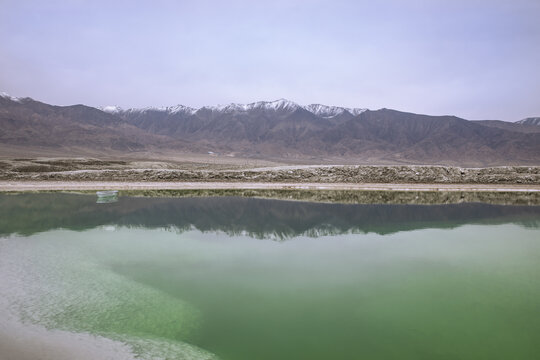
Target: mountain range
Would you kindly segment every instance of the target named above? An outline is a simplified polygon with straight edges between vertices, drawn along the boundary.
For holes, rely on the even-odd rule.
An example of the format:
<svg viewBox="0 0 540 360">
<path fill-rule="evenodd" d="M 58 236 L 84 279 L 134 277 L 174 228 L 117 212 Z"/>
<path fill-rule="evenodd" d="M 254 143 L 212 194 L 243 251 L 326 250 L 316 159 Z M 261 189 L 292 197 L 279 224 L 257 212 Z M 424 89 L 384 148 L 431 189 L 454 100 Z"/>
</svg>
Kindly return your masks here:
<svg viewBox="0 0 540 360">
<path fill-rule="evenodd" d="M 76 155 L 85 151 L 106 151 L 112 154 L 156 151 L 202 153 L 295 161 L 328 162 L 445 164 L 469 166 L 485 166 L 513 164 L 540 165 L 540 118 L 528 118 L 515 123 L 494 120 L 472 121 L 453 116 L 434 116 L 415 114 L 388 109 L 372 110 L 361 108 L 349 108 L 316 104 L 301 106 L 288 100 L 264 101 L 248 104 L 232 104 L 221 106 L 209 106 L 196 109 L 181 105 L 160 108 L 124 109 L 114 106 L 107 106 L 99 109 L 83 105 L 57 106 L 47 104 L 28 98 L 17 98 L 4 94 L 0 98 L 0 149 L 9 147 L 26 148 L 61 149 Z"/>
</svg>

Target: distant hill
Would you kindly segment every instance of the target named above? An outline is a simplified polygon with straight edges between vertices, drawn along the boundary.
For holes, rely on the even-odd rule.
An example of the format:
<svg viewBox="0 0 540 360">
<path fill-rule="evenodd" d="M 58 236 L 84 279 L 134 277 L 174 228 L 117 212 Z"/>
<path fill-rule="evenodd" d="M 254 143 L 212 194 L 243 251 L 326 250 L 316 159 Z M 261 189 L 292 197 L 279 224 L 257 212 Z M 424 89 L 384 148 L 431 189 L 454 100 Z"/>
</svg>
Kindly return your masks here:
<svg viewBox="0 0 540 360">
<path fill-rule="evenodd" d="M 473 122 L 475 122 L 481 125 L 493 127 L 511 131 L 526 133 L 540 133 L 540 123 L 536 124 L 526 123 L 522 122 L 523 120 L 515 122 L 509 122 L 497 120 L 478 120 Z"/>
<path fill-rule="evenodd" d="M 453 116 L 429 116 L 384 109 L 374 111 L 358 108 L 334 107 L 316 104 L 303 107 L 287 100 L 209 107 L 194 109 L 180 105 L 172 107 L 123 110 L 117 107 L 106 107 L 101 110 L 83 105 L 61 107 L 45 104 L 28 98 L 22 99 L 0 96 L 0 144 L 51 147 L 74 146 L 91 149 L 99 148 L 123 152 L 145 149 L 164 149 L 168 151 L 215 152 L 223 154 L 276 159 L 307 159 L 314 162 L 339 162 L 344 159 L 361 163 L 411 163 L 479 166 L 513 164 L 540 164 L 540 132 L 528 122 L 516 124 L 494 121 L 470 121 Z"/>
</svg>

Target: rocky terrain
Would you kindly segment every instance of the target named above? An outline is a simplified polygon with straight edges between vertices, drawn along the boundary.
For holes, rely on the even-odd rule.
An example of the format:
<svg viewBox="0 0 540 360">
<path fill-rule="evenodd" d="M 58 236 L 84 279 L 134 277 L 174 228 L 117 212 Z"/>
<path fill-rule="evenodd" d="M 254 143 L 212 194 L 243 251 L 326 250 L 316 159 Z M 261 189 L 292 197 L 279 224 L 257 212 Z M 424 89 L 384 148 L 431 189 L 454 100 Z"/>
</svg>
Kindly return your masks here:
<svg viewBox="0 0 540 360">
<path fill-rule="evenodd" d="M 142 197 L 210 197 L 222 196 L 249 197 L 300 201 L 347 204 L 411 204 L 424 205 L 470 203 L 479 203 L 505 205 L 540 205 L 540 192 L 504 192 L 482 191 L 362 191 L 336 190 L 304 190 L 300 191 L 294 190 L 240 190 L 230 189 L 228 190 L 167 190 L 121 191 L 121 196 Z"/>
<path fill-rule="evenodd" d="M 178 148 L 182 146 L 182 142 L 165 136 L 154 135 L 124 122 L 116 116 L 85 105 L 61 106 L 54 106 L 36 101 L 30 98 L 16 99 L 0 96 L 0 145 L 6 146 L 18 146 L 23 156 L 25 152 L 24 148 L 30 148 L 55 149 L 61 151 L 69 148 L 72 154 L 83 153 L 89 150 L 108 151 L 120 153 L 140 151 L 150 146 L 161 147 Z"/>
<path fill-rule="evenodd" d="M 467 184 L 527 184 L 540 185 L 540 166 L 512 166 L 476 168 L 441 166 L 400 165 L 382 165 L 378 166 L 360 165 L 353 166 L 347 165 L 338 166 L 332 165 L 321 166 L 305 165 L 281 166 L 258 168 L 237 166 L 226 166 L 200 167 L 195 164 L 186 165 L 162 162 L 157 163 L 91 159 L 20 159 L 0 161 L 0 180 L 24 181 L 108 181 L 143 182 L 151 181 L 176 182 L 271 182 L 294 183 L 374 183 Z"/>
</svg>

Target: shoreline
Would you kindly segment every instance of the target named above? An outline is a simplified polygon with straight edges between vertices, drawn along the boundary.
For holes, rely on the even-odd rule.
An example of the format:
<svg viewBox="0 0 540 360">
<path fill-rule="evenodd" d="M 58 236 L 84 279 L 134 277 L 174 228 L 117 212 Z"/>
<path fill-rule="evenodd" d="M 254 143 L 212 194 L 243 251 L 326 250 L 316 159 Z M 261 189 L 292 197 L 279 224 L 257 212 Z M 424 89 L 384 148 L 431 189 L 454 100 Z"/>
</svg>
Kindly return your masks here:
<svg viewBox="0 0 540 360">
<path fill-rule="evenodd" d="M 79 333 L 57 330 L 49 330 L 41 326 L 11 321 L 0 327 L 0 351 L 2 360 L 70 360 L 75 359 L 86 360 L 114 358 L 120 360 L 134 360 L 136 356 L 127 345 L 110 339 L 85 333 Z"/>
<path fill-rule="evenodd" d="M 26 289 L 21 289 L 22 279 L 21 271 L 24 261 L 18 256 L 9 257 L 5 256 L 0 259 L 0 303 L 0 360 L 68 360 L 77 359 L 84 360 L 105 359 L 132 360 L 136 359 L 136 355 L 130 346 L 124 343 L 101 336 L 83 332 L 74 332 L 56 329 L 50 329 L 40 324 L 22 320 L 17 308 L 19 299 L 25 296 Z M 10 238 L 0 236 L 0 252 L 4 255 L 8 254 L 17 255 L 17 251 L 11 253 L 9 244 Z"/>
<path fill-rule="evenodd" d="M 64 191 L 119 190 L 251 190 L 340 190 L 363 191 L 424 191 L 447 192 L 540 192 L 540 184 L 452 184 L 430 183 L 340 183 L 268 182 L 176 182 L 156 181 L 152 182 L 142 181 L 129 181 L 125 182 L 115 181 L 0 181 L 0 191 L 5 192 L 38 191 Z"/>
</svg>

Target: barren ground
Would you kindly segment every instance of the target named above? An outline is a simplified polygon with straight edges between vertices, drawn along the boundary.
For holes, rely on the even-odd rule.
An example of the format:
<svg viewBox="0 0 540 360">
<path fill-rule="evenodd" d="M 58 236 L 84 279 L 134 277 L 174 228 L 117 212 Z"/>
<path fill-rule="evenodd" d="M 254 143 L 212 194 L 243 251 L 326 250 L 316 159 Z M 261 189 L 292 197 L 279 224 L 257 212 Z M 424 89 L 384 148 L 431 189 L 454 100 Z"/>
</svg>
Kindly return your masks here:
<svg viewBox="0 0 540 360">
<path fill-rule="evenodd" d="M 162 188 L 166 189 L 193 188 L 273 188 L 330 186 L 337 189 L 350 189 L 373 188 L 374 184 L 387 184 L 378 186 L 387 189 L 432 188 L 442 185 L 492 185 L 498 188 L 503 185 L 517 189 L 525 185 L 530 189 L 540 188 L 540 166 L 509 166 L 478 168 L 469 168 L 427 165 L 319 165 L 287 164 L 265 160 L 249 159 L 203 155 L 191 155 L 182 157 L 160 159 L 114 158 L 54 158 L 48 157 L 8 158 L 0 159 L 0 179 L 3 189 L 7 189 L 9 184 L 21 183 L 18 189 L 27 188 L 86 188 L 90 186 L 124 188 Z M 73 185 L 73 183 L 99 182 L 100 184 Z"/>
</svg>

